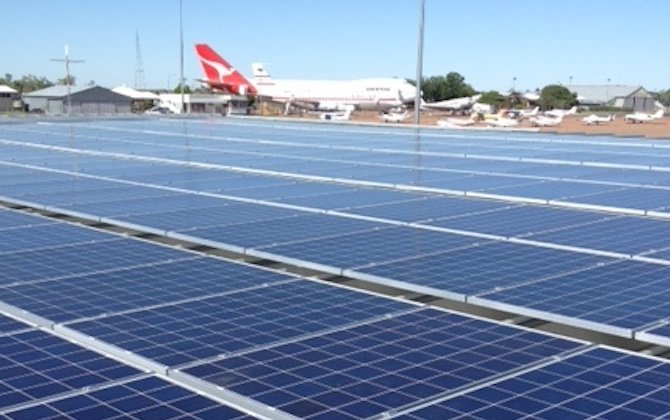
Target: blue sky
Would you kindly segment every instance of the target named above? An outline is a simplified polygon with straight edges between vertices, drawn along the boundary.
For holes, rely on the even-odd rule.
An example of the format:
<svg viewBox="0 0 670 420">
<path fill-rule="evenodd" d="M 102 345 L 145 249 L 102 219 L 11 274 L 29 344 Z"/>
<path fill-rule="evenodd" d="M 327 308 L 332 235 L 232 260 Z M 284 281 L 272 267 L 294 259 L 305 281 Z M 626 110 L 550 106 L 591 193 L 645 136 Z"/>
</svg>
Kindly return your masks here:
<svg viewBox="0 0 670 420">
<path fill-rule="evenodd" d="M 634 84 L 640 84 L 652 90 L 670 88 L 670 55 L 667 51 L 667 42 L 670 38 L 670 0 L 632 0 L 490 0 L 486 1 L 426 0 L 424 75 L 443 75 L 451 71 L 458 71 L 477 90 L 508 90 L 516 77 L 516 88 L 529 91 L 556 82 L 567 84 L 571 75 L 575 84 Z M 274 78 L 342 79 L 384 76 L 414 78 L 416 73 L 418 0 L 183 0 L 183 14 L 185 53 L 185 77 L 190 84 L 201 75 L 193 51 L 194 42 L 207 42 L 245 74 L 249 75 L 251 61 L 264 62 Z M 11 73 L 15 76 L 31 73 L 54 80 L 63 76 L 62 65 L 48 59 L 62 57 L 64 44 L 69 44 L 72 58 L 86 59 L 85 63 L 72 65 L 72 72 L 81 84 L 93 80 L 110 88 L 121 84 L 133 85 L 136 64 L 135 33 L 139 32 L 146 84 L 151 87 L 175 86 L 179 76 L 179 0 L 174 0 L 3 0 L 0 74 Z"/>
</svg>

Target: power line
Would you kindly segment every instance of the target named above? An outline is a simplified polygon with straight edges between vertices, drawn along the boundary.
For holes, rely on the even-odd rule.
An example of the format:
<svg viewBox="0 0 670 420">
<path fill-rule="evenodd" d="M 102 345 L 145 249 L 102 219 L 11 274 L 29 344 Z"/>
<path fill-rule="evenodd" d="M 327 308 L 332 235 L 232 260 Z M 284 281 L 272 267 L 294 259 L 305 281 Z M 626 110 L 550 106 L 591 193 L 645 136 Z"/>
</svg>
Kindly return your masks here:
<svg viewBox="0 0 670 420">
<path fill-rule="evenodd" d="M 66 74 L 65 83 L 67 87 L 67 115 L 71 114 L 71 84 L 70 63 L 84 63 L 86 60 L 76 59 L 69 59 L 69 48 L 67 43 L 64 48 L 64 59 L 60 59 L 52 58 L 51 61 L 60 62 L 64 62 L 65 66 Z"/>
</svg>

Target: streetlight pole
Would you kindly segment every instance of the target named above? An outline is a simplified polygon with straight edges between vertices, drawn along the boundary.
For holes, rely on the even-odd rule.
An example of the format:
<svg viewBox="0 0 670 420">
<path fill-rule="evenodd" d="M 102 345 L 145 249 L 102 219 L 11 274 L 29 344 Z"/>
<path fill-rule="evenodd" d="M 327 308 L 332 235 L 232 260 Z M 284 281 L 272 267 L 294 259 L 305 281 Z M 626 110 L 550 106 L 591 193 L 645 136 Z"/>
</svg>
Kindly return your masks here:
<svg viewBox="0 0 670 420">
<path fill-rule="evenodd" d="M 65 62 L 66 78 L 65 80 L 67 88 L 67 115 L 69 116 L 71 113 L 71 81 L 70 66 L 69 68 L 70 63 L 82 63 L 86 60 L 77 60 L 69 58 L 69 48 L 67 43 L 64 48 L 65 55 L 64 59 L 56 59 L 52 58 L 51 61 L 60 62 Z"/>
<path fill-rule="evenodd" d="M 415 113 L 414 120 L 414 124 L 418 126 L 420 123 L 421 90 L 422 70 L 423 52 L 424 30 L 425 0 L 419 0 L 420 9 L 419 14 L 419 28 L 418 51 L 417 56 L 416 79 L 416 92 L 414 104 Z"/>
</svg>

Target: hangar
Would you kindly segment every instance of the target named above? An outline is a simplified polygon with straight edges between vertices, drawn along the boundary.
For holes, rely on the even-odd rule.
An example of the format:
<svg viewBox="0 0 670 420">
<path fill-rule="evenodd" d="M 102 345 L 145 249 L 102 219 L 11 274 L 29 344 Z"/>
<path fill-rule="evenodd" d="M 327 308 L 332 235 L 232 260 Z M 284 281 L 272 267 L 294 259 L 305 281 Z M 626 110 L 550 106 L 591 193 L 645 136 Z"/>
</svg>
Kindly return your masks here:
<svg viewBox="0 0 670 420">
<path fill-rule="evenodd" d="M 132 100 L 130 97 L 119 94 L 109 89 L 99 86 L 70 86 L 71 113 L 78 114 L 107 114 L 130 113 Z M 40 109 L 49 114 L 66 114 L 68 101 L 68 86 L 64 85 L 57 85 L 48 88 L 28 93 L 23 95 L 23 99 L 29 110 L 33 110 Z"/>
</svg>

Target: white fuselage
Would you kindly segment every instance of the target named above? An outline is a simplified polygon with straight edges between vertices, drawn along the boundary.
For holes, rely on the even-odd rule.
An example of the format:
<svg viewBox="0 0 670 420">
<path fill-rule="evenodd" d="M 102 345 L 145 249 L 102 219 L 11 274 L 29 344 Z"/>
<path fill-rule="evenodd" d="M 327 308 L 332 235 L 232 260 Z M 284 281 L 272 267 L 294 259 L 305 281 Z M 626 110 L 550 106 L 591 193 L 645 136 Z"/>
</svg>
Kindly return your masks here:
<svg viewBox="0 0 670 420">
<path fill-rule="evenodd" d="M 414 100 L 416 88 L 403 79 L 384 78 L 344 81 L 316 80 L 255 80 L 255 85 L 260 97 L 268 97 L 275 101 L 286 102 L 318 104 L 317 108 L 323 110 L 337 110 L 346 105 L 353 105 L 361 109 L 371 109 L 397 107 Z"/>
</svg>

